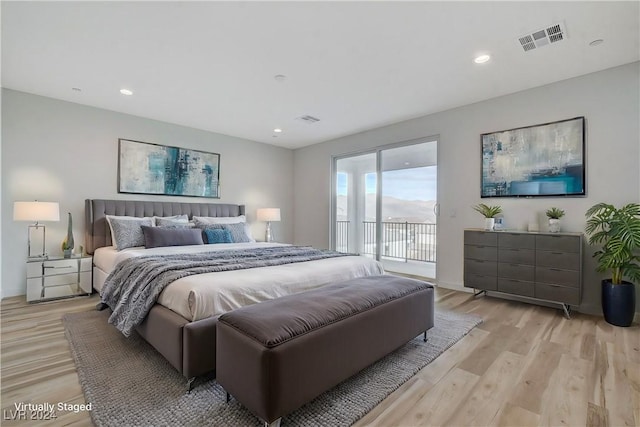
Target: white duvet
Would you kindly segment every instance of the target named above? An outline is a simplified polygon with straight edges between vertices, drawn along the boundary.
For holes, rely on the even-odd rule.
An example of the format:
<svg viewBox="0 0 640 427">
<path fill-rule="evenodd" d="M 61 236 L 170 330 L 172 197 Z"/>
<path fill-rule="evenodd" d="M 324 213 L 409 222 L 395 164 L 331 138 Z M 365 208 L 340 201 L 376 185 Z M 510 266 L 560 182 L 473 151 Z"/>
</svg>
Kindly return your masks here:
<svg viewBox="0 0 640 427">
<path fill-rule="evenodd" d="M 383 274 L 384 271 L 380 263 L 370 258 L 359 256 L 346 256 L 298 263 L 223 272 L 218 272 L 189 276 L 175 281 L 165 288 L 157 302 L 189 320 L 193 321 L 217 315 L 247 305 L 316 288 L 326 284 L 358 277 Z M 107 274 L 122 260 L 138 256 L 180 253 L 195 253 L 221 250 L 250 248 L 283 245 L 276 243 L 241 243 L 154 248 L 153 249 L 133 248 L 117 251 L 112 247 L 98 248 L 94 254 L 94 265 Z"/>
</svg>

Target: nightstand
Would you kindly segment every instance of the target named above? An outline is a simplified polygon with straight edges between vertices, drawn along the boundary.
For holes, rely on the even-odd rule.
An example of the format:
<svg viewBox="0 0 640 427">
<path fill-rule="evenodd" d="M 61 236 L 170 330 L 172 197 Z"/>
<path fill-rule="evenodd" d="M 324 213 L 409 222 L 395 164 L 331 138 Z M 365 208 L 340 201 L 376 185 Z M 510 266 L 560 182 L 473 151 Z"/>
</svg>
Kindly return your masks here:
<svg viewBox="0 0 640 427">
<path fill-rule="evenodd" d="M 70 258 L 50 257 L 46 259 L 27 260 L 27 302 L 35 302 L 92 294 L 92 256 L 76 256 Z"/>
</svg>

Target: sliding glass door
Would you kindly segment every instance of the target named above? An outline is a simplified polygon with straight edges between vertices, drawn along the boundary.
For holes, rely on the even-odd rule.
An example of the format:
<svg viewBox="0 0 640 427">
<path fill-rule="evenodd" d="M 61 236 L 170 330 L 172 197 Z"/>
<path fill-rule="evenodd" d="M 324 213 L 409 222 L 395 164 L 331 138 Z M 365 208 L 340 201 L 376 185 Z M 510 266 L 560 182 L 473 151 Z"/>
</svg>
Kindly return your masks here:
<svg viewBox="0 0 640 427">
<path fill-rule="evenodd" d="M 371 256 L 381 261 L 387 270 L 435 278 L 437 206 L 437 140 L 429 139 L 405 144 L 379 148 L 371 152 L 334 158 L 334 200 L 332 240 L 335 250 Z"/>
</svg>

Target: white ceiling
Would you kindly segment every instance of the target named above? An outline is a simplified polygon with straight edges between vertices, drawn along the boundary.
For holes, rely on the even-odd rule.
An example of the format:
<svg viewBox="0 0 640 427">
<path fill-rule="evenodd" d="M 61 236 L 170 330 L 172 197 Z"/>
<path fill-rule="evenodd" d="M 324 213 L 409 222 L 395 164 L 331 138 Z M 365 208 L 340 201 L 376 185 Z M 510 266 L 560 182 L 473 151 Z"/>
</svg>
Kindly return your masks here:
<svg viewBox="0 0 640 427">
<path fill-rule="evenodd" d="M 292 148 L 299 147 L 639 60 L 640 56 L 639 2 L 134 2 L 2 2 L 2 83 L 3 87 Z M 568 40 L 524 53 L 517 43 L 517 36 L 564 21 Z M 493 59 L 481 66 L 473 63 L 475 55 L 487 52 Z M 294 119 L 307 113 L 322 120 L 311 125 Z M 118 92 L 125 86 L 135 93 L 127 98 Z M 604 39 L 604 43 L 594 48 L 588 44 L 595 39 Z M 279 73 L 288 76 L 282 84 L 273 77 Z M 280 127 L 285 132 L 273 138 L 273 128 Z"/>
</svg>

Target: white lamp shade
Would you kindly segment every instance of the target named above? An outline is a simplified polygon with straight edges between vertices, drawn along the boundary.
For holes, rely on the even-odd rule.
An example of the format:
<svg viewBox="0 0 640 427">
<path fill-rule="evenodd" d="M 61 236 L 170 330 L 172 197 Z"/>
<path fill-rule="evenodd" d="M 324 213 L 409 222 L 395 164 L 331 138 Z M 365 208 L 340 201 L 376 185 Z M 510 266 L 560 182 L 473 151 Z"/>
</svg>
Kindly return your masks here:
<svg viewBox="0 0 640 427">
<path fill-rule="evenodd" d="M 43 202 L 33 201 L 31 202 L 14 202 L 14 206 L 13 217 L 14 221 L 60 221 L 59 207 L 59 203 L 55 202 Z"/>
<path fill-rule="evenodd" d="M 276 222 L 281 220 L 280 208 L 262 208 L 257 210 L 257 220 L 267 222 Z"/>
</svg>

